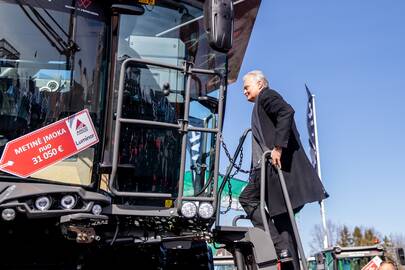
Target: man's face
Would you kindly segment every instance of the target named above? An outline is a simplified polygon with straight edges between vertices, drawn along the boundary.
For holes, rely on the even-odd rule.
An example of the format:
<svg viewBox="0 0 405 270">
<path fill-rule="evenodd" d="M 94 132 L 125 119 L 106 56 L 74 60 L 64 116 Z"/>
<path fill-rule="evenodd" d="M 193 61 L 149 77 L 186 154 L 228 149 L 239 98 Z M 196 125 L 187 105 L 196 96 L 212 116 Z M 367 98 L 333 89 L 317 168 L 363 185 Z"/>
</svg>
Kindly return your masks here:
<svg viewBox="0 0 405 270">
<path fill-rule="evenodd" d="M 259 94 L 263 84 L 264 83 L 260 81 L 256 81 L 251 77 L 253 76 L 249 76 L 245 79 L 244 84 L 244 94 L 247 98 L 248 101 L 253 102 L 254 102 L 256 98 Z"/>
<path fill-rule="evenodd" d="M 393 265 L 390 263 L 382 263 L 378 269 L 379 270 L 396 270 L 394 266 L 395 265 Z"/>
</svg>

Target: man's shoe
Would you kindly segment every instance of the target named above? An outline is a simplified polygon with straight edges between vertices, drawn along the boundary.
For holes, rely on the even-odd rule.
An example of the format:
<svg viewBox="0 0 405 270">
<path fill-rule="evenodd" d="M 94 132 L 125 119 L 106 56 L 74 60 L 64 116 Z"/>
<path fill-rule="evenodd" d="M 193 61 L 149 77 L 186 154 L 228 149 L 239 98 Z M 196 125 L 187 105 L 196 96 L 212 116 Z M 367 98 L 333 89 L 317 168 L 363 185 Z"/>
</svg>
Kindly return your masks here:
<svg viewBox="0 0 405 270">
<path fill-rule="evenodd" d="M 292 256 L 288 249 L 285 249 L 281 250 L 278 254 L 278 258 L 279 262 L 283 263 L 288 262 L 293 260 Z"/>
</svg>

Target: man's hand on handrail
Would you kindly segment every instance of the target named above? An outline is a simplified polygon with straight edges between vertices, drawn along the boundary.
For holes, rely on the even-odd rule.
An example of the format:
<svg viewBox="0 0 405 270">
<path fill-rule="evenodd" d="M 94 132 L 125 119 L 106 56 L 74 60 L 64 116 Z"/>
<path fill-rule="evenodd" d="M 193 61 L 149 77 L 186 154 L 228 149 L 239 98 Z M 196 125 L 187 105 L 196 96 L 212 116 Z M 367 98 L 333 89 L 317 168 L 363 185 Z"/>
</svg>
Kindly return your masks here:
<svg viewBox="0 0 405 270">
<path fill-rule="evenodd" d="M 278 146 L 276 146 L 271 152 L 272 165 L 280 168 L 281 170 L 281 162 L 282 148 Z"/>
</svg>

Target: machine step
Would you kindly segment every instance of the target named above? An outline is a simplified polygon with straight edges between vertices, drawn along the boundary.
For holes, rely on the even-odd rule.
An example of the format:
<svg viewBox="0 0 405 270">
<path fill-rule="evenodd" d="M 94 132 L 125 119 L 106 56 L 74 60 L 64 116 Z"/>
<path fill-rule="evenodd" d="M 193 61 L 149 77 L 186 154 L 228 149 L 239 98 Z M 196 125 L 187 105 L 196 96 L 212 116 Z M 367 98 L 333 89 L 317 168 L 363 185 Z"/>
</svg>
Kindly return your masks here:
<svg viewBox="0 0 405 270">
<path fill-rule="evenodd" d="M 259 228 L 251 227 L 220 226 L 218 226 L 213 230 L 216 241 L 224 244 L 231 250 L 237 251 L 234 255 L 236 259 L 236 263 L 239 269 L 238 265 L 243 259 L 239 258 L 241 253 L 240 250 L 251 249 L 254 258 L 254 262 L 259 270 L 277 270 L 277 263 L 278 261 L 277 256 L 272 239 L 265 231 Z"/>
</svg>

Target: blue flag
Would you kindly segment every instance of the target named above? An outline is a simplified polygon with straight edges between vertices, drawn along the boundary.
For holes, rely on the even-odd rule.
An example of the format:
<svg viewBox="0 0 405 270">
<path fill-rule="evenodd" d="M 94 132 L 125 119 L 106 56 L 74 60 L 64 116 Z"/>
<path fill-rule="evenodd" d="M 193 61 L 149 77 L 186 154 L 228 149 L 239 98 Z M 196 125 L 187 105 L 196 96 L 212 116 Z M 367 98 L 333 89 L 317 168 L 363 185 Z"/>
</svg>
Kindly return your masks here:
<svg viewBox="0 0 405 270">
<path fill-rule="evenodd" d="M 313 108 L 313 98 L 312 94 L 308 88 L 306 84 L 305 85 L 308 97 L 307 108 L 307 126 L 309 138 L 310 154 L 313 167 L 316 168 L 317 164 L 317 147 L 315 137 L 314 111 Z"/>
</svg>

